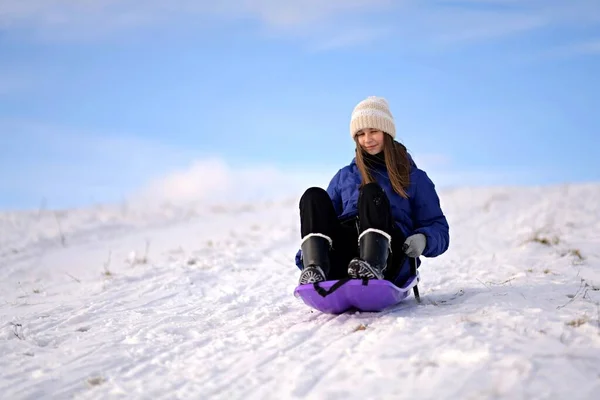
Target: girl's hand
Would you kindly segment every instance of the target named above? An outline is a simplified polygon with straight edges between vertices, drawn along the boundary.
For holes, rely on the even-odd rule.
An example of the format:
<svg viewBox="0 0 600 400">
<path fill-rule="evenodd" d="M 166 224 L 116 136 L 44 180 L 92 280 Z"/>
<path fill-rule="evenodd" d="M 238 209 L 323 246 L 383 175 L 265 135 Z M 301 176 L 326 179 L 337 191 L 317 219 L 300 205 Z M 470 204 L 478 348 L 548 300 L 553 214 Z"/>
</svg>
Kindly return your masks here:
<svg viewBox="0 0 600 400">
<path fill-rule="evenodd" d="M 417 257 L 421 256 L 426 246 L 426 238 L 424 234 L 419 233 L 410 236 L 406 239 L 404 243 L 403 250 L 409 257 L 417 258 Z"/>
</svg>

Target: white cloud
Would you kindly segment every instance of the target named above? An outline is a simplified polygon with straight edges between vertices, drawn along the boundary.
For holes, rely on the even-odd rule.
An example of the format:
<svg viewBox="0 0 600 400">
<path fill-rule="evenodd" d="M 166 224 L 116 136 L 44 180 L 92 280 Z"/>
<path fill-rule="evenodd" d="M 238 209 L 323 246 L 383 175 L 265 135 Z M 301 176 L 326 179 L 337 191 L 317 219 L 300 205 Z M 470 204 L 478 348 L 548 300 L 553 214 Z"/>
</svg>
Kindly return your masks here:
<svg viewBox="0 0 600 400">
<path fill-rule="evenodd" d="M 172 171 L 160 177 L 155 178 L 147 185 L 140 190 L 133 193 L 131 199 L 148 203 L 157 203 L 182 204 L 200 202 L 215 204 L 222 202 L 241 203 L 297 196 L 310 186 L 326 186 L 335 171 L 327 171 L 321 172 L 263 165 L 232 166 L 220 158 L 207 158 L 193 161 L 188 167 Z"/>
<path fill-rule="evenodd" d="M 563 28 L 576 29 L 585 24 L 596 24 L 600 22 L 600 4 L 595 0 L 572 0 L 568 2 L 561 0 L 481 0 L 443 1 L 412 3 L 406 13 L 406 20 L 401 25 L 399 35 L 411 38 L 417 46 L 433 47 L 437 50 L 450 48 L 463 44 L 471 44 L 530 33 L 537 30 Z"/>
<path fill-rule="evenodd" d="M 480 167 L 473 165 L 468 168 L 453 167 L 449 168 L 426 168 L 426 172 L 438 188 L 451 188 L 462 187 L 485 186 L 512 185 L 531 185 L 544 179 L 549 176 L 549 171 L 535 167 L 516 167 L 506 166 Z"/>
<path fill-rule="evenodd" d="M 230 14 L 236 10 L 242 10 L 241 12 L 249 16 L 257 17 L 260 20 L 269 25 L 279 27 L 285 27 L 311 24 L 316 22 L 338 17 L 344 14 L 385 9 L 393 4 L 393 0 L 300 0 L 292 1 L 270 0 L 259 0 L 257 1 L 225 1 L 221 3 L 222 12 L 225 14 Z"/>
<path fill-rule="evenodd" d="M 420 167 L 427 168 L 446 167 L 452 164 L 453 162 L 452 158 L 448 154 L 438 153 L 421 153 L 416 155 L 411 154 L 416 164 Z"/>
<path fill-rule="evenodd" d="M 43 200 L 50 208 L 74 207 L 81 205 L 99 203 L 117 203 L 129 199 L 132 204 L 156 206 L 167 204 L 182 206 L 197 204 L 215 205 L 298 198 L 306 188 L 313 186 L 326 187 L 333 176 L 342 165 L 277 166 L 272 164 L 231 164 L 222 158 L 131 135 L 105 135 L 37 124 L 0 121 L 0 148 L 5 150 L 0 158 L 0 196 L 18 196 L 25 207 L 38 207 Z M 462 167 L 446 154 L 420 153 L 415 156 L 416 163 L 430 175 L 438 187 L 514 182 L 516 176 L 522 179 L 530 178 L 535 171 L 515 171 L 500 166 L 486 170 Z"/>
<path fill-rule="evenodd" d="M 132 135 L 102 134 L 81 130 L 31 123 L 0 120 L 0 149 L 4 149 L 0 158 L 0 198 L 4 194 L 21 198 L 24 203 L 36 207 L 44 198 L 50 207 L 70 207 L 80 204 L 118 202 L 128 198 L 145 203 L 166 203 L 178 204 L 201 201 L 211 203 L 252 201 L 294 196 L 313 185 L 326 185 L 335 171 L 319 166 L 320 170 L 281 168 L 271 165 L 230 165 L 221 158 L 193 149 L 169 145 L 151 139 Z"/>
<path fill-rule="evenodd" d="M 312 49 L 327 49 L 367 43 L 384 35 L 393 35 L 404 43 L 416 46 L 431 45 L 446 46 L 450 44 L 469 43 L 523 33 L 538 29 L 565 26 L 576 27 L 583 24 L 595 24 L 600 22 L 600 3 L 596 0 L 465 0 L 461 1 L 371 0 L 300 0 L 292 1 L 270 0 L 223 0 L 217 1 L 195 0 L 164 1 L 160 0 L 86 0 L 0 0 L 0 27 L 29 31 L 45 39 L 82 40 L 164 24 L 210 29 L 212 25 L 227 22 L 258 22 L 259 29 L 270 35 L 300 37 L 313 43 Z"/>
<path fill-rule="evenodd" d="M 198 155 L 191 151 L 168 146 L 152 140 L 125 134 L 116 134 L 108 135 L 81 130 L 28 122 L 0 120 L 0 148 L 4 150 L 0 159 L 0 193 L 5 193 L 9 198 L 19 194 L 23 202 L 30 204 L 38 203 L 42 198 L 46 198 L 50 206 L 65 204 L 70 205 L 83 202 L 114 201 L 123 198 L 132 188 L 142 186 L 147 180 L 168 168 L 174 168 Z"/>
<path fill-rule="evenodd" d="M 488 186 L 515 184 L 513 185 L 530 184 L 539 181 L 540 177 L 545 177 L 552 173 L 546 168 L 534 166 L 512 165 L 504 165 L 500 164 L 479 166 L 468 161 L 462 162 L 454 157 L 449 153 L 430 153 L 417 151 L 411 154 L 418 167 L 426 172 L 438 188 L 447 188 L 471 186 L 479 186 L 483 185 Z"/>
<path fill-rule="evenodd" d="M 120 38 L 124 35 L 135 33 L 147 28 L 166 27 L 172 32 L 191 29 L 208 31 L 225 23 L 231 23 L 234 29 L 237 23 L 253 22 L 253 33 L 279 38 L 283 35 L 288 38 L 296 38 L 315 43 L 314 47 L 319 47 L 322 41 L 329 47 L 351 46 L 358 40 L 363 44 L 365 37 L 351 37 L 358 30 L 373 29 L 372 25 L 365 28 L 365 21 L 354 21 L 364 16 L 390 9 L 394 6 L 394 0 L 301 0 L 291 1 L 269 0 L 221 0 L 217 1 L 193 0 L 166 1 L 162 0 L 90 0 L 86 1 L 70 0 L 0 0 L 0 29 L 26 35 L 42 42 L 71 42 L 92 41 L 113 38 Z"/>
<path fill-rule="evenodd" d="M 162 176 L 152 180 L 148 185 L 133 193 L 131 200 L 146 204 L 166 204 L 181 205 L 201 203 L 211 204 L 230 203 L 242 203 L 295 197 L 299 197 L 306 188 L 313 186 L 326 188 L 330 180 L 342 165 L 325 167 L 315 166 L 320 169 L 293 169 L 264 165 L 233 166 L 218 158 L 207 158 L 194 161 L 187 167 L 171 171 Z M 437 187 L 442 188 L 462 186 L 495 185 L 510 182 L 515 184 L 529 183 L 543 172 L 533 168 L 527 169 L 503 166 L 479 168 L 459 166 L 448 154 L 423 153 L 414 157 L 417 166 L 426 171 Z"/>
<path fill-rule="evenodd" d="M 91 0 L 87 1 L 69 0 L 0 0 L 0 25 L 6 28 L 17 27 L 25 27 L 47 31 L 61 29 L 69 31 L 83 28 L 100 32 L 107 32 L 128 28 L 157 24 L 187 17 L 197 18 L 218 16 L 226 20 L 237 20 L 250 19 L 259 21 L 267 26 L 282 29 L 286 29 L 304 25 L 308 25 L 354 12 L 375 10 L 392 5 L 391 0 L 308 0 L 287 1 L 273 0 L 221 0 L 217 1 L 195 0 L 182 0 L 173 2 L 154 0 Z"/>
</svg>

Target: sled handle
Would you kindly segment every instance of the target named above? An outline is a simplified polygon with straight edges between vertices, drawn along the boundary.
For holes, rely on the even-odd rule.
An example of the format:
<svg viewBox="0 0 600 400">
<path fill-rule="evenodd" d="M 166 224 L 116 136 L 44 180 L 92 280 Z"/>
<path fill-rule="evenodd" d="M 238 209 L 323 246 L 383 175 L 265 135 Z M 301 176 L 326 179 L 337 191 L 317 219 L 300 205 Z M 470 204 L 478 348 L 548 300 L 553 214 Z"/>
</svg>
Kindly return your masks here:
<svg viewBox="0 0 600 400">
<path fill-rule="evenodd" d="M 416 280 L 417 274 L 417 258 L 413 257 L 409 257 L 411 270 L 411 275 L 413 275 Z M 419 293 L 418 284 L 416 284 L 413 288 L 414 295 L 417 302 L 417 303 L 421 303 L 420 295 Z"/>
</svg>

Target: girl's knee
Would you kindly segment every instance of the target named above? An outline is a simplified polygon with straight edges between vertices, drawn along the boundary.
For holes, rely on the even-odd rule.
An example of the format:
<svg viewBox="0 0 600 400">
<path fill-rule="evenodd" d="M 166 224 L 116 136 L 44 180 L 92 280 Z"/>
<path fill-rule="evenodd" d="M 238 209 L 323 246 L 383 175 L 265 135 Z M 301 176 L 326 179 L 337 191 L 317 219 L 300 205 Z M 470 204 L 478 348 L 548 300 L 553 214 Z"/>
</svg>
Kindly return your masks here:
<svg viewBox="0 0 600 400">
<path fill-rule="evenodd" d="M 323 201 L 325 200 L 330 201 L 329 195 L 325 189 L 318 187 L 309 187 L 303 194 L 300 200 L 300 204 L 309 201 L 309 202 L 318 201 Z"/>
<path fill-rule="evenodd" d="M 361 190 L 363 196 L 370 197 L 381 196 L 383 193 L 385 196 L 385 192 L 381 186 L 376 182 L 372 182 L 363 186 Z"/>
</svg>

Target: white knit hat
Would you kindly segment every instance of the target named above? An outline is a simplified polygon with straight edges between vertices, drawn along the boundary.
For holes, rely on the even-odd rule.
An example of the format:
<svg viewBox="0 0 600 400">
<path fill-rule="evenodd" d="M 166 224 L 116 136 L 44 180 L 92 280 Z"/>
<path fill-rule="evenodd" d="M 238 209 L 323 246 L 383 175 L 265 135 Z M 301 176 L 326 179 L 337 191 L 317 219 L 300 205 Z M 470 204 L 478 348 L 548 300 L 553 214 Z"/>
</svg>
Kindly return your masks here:
<svg viewBox="0 0 600 400">
<path fill-rule="evenodd" d="M 352 140 L 358 132 L 363 129 L 368 128 L 380 130 L 388 134 L 393 138 L 396 136 L 395 125 L 393 117 L 389 109 L 388 101 L 384 98 L 375 96 L 370 96 L 357 104 L 354 109 L 351 116 L 350 130 Z"/>
</svg>

